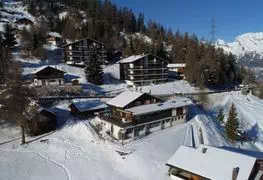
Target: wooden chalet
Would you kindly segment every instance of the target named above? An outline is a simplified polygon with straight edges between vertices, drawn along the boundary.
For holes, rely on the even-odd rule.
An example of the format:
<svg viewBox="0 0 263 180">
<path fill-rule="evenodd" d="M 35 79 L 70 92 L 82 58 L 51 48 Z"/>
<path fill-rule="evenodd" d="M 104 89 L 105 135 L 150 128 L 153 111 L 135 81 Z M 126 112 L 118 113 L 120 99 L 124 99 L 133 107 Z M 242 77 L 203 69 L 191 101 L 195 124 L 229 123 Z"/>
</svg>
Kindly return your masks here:
<svg viewBox="0 0 263 180">
<path fill-rule="evenodd" d="M 200 180 L 263 180 L 263 167 L 262 154 L 260 160 L 256 156 L 244 154 L 239 152 L 239 149 L 232 151 L 223 148 L 219 148 L 205 145 L 200 145 L 197 149 L 190 147 L 184 146 L 180 146 L 173 156 L 170 158 L 166 164 L 169 168 L 169 174 L 172 179 Z"/>
<path fill-rule="evenodd" d="M 33 23 L 34 22 L 29 19 L 25 18 L 20 18 L 22 19 L 18 19 L 15 23 L 19 25 L 32 25 Z"/>
<path fill-rule="evenodd" d="M 147 134 L 154 131 L 174 126 L 177 124 L 182 123 L 186 121 L 187 107 L 190 103 L 190 101 L 183 99 L 176 101 L 168 101 L 164 102 L 160 99 L 149 94 L 137 92 L 127 91 L 107 102 L 108 110 L 104 112 L 99 113 L 99 118 L 98 123 L 93 125 L 101 124 L 103 128 L 110 132 L 115 138 L 120 139 L 120 133 L 123 133 L 125 135 L 125 139 Z"/>
<path fill-rule="evenodd" d="M 95 113 L 97 112 L 104 111 L 107 107 L 107 105 L 103 102 L 100 100 L 78 100 L 71 103 L 69 107 L 72 115 L 77 117 L 80 118 L 88 118 L 94 116 Z"/>
<path fill-rule="evenodd" d="M 60 34 L 56 32 L 49 32 L 47 35 L 47 41 L 48 43 L 53 45 L 58 46 L 62 44 L 62 38 Z"/>
<path fill-rule="evenodd" d="M 102 62 L 102 63 L 106 63 L 107 61 L 107 50 L 106 45 L 96 40 L 89 38 L 85 38 L 65 45 L 63 46 L 64 48 L 64 59 L 67 64 L 74 65 L 82 65 L 89 61 L 90 59 L 90 55 L 94 53 L 96 53 L 98 56 L 98 60 Z"/>
<path fill-rule="evenodd" d="M 34 85 L 37 86 L 58 86 L 63 85 L 65 84 L 64 80 L 64 76 L 65 72 L 60 70 L 55 67 L 49 66 L 44 66 L 40 68 L 33 72 Z"/>
<path fill-rule="evenodd" d="M 172 77 L 174 77 L 178 79 L 185 79 L 185 70 L 186 64 L 184 63 L 176 63 L 172 64 L 168 64 L 168 75 Z"/>
<path fill-rule="evenodd" d="M 131 56 L 120 61 L 119 60 L 120 66 L 120 79 L 126 81 L 128 85 L 137 86 L 139 86 L 153 84 L 165 83 L 167 81 L 168 77 L 168 72 L 167 67 L 168 61 L 161 58 L 152 54 L 144 54 L 140 55 L 137 55 Z"/>
</svg>

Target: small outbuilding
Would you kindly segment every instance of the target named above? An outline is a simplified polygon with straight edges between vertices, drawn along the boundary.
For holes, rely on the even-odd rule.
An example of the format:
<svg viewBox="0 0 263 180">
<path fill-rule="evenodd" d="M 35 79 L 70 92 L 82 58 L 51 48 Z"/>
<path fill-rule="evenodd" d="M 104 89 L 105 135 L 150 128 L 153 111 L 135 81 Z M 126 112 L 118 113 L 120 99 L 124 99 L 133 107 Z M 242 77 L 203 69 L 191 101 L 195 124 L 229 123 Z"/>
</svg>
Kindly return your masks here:
<svg viewBox="0 0 263 180">
<path fill-rule="evenodd" d="M 57 46 L 62 44 L 62 38 L 60 34 L 56 32 L 49 32 L 47 35 L 47 42 L 52 45 Z"/>
<path fill-rule="evenodd" d="M 168 76 L 170 77 L 174 77 L 180 79 L 185 79 L 185 71 L 186 63 L 174 63 L 172 64 L 168 64 Z"/>
<path fill-rule="evenodd" d="M 103 102 L 100 100 L 76 100 L 78 101 L 74 101 L 69 107 L 72 115 L 77 117 L 80 118 L 88 118 L 94 116 L 95 113 L 98 112 L 104 111 L 108 106 Z"/>
<path fill-rule="evenodd" d="M 56 129 L 57 125 L 56 114 L 55 112 L 49 109 L 45 108 L 41 108 L 38 110 L 38 114 L 33 118 L 31 125 L 32 134 L 34 135 L 38 135 L 49 132 Z"/>
</svg>

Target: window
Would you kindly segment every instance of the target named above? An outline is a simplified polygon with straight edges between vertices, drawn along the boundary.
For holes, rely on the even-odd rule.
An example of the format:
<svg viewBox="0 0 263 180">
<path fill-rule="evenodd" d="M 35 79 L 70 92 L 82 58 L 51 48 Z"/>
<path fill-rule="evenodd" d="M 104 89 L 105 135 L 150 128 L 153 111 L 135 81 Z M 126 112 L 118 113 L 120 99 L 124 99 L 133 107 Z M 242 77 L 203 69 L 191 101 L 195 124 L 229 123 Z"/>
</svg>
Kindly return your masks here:
<svg viewBox="0 0 263 180">
<path fill-rule="evenodd" d="M 150 100 L 146 100 L 145 103 L 146 104 L 150 104 L 152 102 Z"/>
<path fill-rule="evenodd" d="M 152 99 L 152 103 L 156 103 L 156 99 Z"/>
<path fill-rule="evenodd" d="M 129 64 L 130 68 L 134 68 L 134 64 L 131 63 Z"/>
<path fill-rule="evenodd" d="M 133 132 L 133 128 L 130 128 L 126 130 L 126 134 L 129 134 Z"/>
<path fill-rule="evenodd" d="M 151 128 L 158 127 L 160 124 L 160 122 L 157 122 L 149 124 L 149 128 Z"/>
<path fill-rule="evenodd" d="M 176 111 L 177 116 L 183 115 L 183 107 L 179 108 L 177 108 Z"/>
<path fill-rule="evenodd" d="M 134 105 L 138 106 L 142 104 L 141 101 L 138 101 L 134 103 L 136 104 Z"/>
<path fill-rule="evenodd" d="M 144 130 L 145 126 L 143 125 L 144 126 L 135 127 L 134 130 L 136 131 L 140 131 Z"/>
<path fill-rule="evenodd" d="M 56 82 L 56 80 L 50 80 L 47 82 Z"/>
</svg>

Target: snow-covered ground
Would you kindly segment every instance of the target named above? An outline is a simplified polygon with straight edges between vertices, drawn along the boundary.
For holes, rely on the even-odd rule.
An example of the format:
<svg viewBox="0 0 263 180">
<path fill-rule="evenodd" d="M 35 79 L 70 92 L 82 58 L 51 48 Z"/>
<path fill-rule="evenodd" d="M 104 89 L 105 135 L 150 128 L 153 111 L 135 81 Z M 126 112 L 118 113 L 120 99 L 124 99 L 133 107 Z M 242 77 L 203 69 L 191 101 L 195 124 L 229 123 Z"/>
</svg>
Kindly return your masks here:
<svg viewBox="0 0 263 180">
<path fill-rule="evenodd" d="M 227 116 L 232 103 L 234 103 L 237 109 L 239 120 L 243 130 L 247 132 L 250 137 L 251 138 L 255 140 L 255 142 L 249 142 L 238 145 L 239 146 L 246 149 L 263 151 L 263 100 L 260 99 L 250 94 L 246 95 L 243 95 L 239 92 L 228 92 L 230 93 L 225 93 L 213 94 L 209 96 L 211 101 L 212 103 L 213 101 L 212 110 L 217 113 L 220 108 L 223 108 L 225 116 L 226 115 Z"/>
<path fill-rule="evenodd" d="M 177 94 L 179 93 L 186 94 L 191 93 L 195 93 L 199 92 L 198 89 L 197 89 L 193 87 L 187 82 L 183 80 L 176 80 L 172 82 L 168 82 L 164 84 L 151 85 L 147 86 L 142 86 L 142 92 L 146 92 L 147 93 L 151 92 L 151 94 L 156 95 L 161 95 L 161 96 Z"/>
<path fill-rule="evenodd" d="M 181 145 L 184 145 L 197 147 L 200 142 L 199 132 L 201 127 L 204 143 L 220 146 L 229 144 L 221 137 L 214 125 L 204 113 L 195 106 L 190 107 L 189 122 L 168 129 L 157 131 L 147 136 L 128 143 L 122 146 L 118 143 L 110 142 L 109 138 L 101 139 L 96 135 L 89 125 L 88 120 L 74 123 L 68 112 L 68 101 L 61 101 L 53 108 L 58 114 L 58 119 L 64 121 L 64 126 L 58 130 L 40 137 L 28 138 L 29 144 L 25 146 L 20 146 L 20 139 L 16 140 L 12 137 L 12 128 L 9 131 L 11 142 L 5 143 L 1 140 L 0 143 L 0 176 L 6 179 L 72 179 L 113 179 L 148 180 L 170 179 L 167 174 L 168 170 L 165 164 L 167 161 Z M 8 139 L 4 139 L 4 142 L 8 141 Z M 118 152 L 122 152 L 126 155 L 121 154 Z M 39 140 L 48 140 L 43 142 Z"/>
</svg>

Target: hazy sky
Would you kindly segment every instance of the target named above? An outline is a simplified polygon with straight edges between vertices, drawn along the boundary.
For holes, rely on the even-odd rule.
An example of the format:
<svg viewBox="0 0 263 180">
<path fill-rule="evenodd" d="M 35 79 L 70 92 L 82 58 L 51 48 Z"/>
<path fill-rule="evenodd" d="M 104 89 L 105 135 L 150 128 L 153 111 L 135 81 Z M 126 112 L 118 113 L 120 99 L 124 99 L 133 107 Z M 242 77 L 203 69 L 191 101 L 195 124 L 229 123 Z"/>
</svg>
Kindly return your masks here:
<svg viewBox="0 0 263 180">
<path fill-rule="evenodd" d="M 175 31 L 178 29 L 183 32 L 187 31 L 191 33 L 195 32 L 197 36 L 206 38 L 206 39 L 210 38 L 211 22 L 213 16 L 215 20 L 216 30 L 215 38 L 220 38 L 229 41 L 233 41 L 236 36 L 248 32 L 263 32 L 263 0 L 112 0 L 112 2 L 120 6 L 126 6 L 132 9 L 136 13 L 142 11 L 147 19 L 152 19 L 158 21 L 166 27 L 171 28 Z"/>
</svg>

